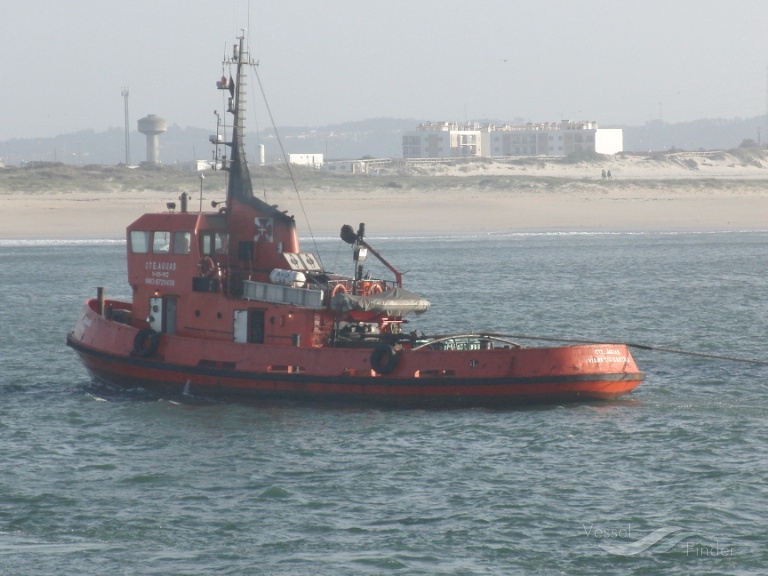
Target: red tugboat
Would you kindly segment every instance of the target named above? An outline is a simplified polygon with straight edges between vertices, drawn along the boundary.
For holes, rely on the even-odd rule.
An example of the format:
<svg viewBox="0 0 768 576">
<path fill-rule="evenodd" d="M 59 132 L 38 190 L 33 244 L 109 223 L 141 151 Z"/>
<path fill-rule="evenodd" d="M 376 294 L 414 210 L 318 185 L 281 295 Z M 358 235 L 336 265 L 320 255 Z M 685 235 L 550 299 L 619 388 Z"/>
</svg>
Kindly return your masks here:
<svg viewBox="0 0 768 576">
<path fill-rule="evenodd" d="M 185 194 L 178 212 L 146 214 L 127 227 L 128 280 L 132 288 L 132 302 L 105 299 L 102 293 L 86 301 L 81 316 L 67 340 L 96 381 L 124 388 L 143 388 L 152 392 L 304 401 L 322 403 L 337 401 L 408 406 L 501 406 L 532 402 L 559 402 L 612 398 L 630 392 L 644 380 L 625 344 L 600 344 L 526 348 L 501 335 L 466 333 L 430 338 L 403 331 L 406 315 L 427 312 L 430 302 L 402 288 L 402 275 L 367 243 L 362 223 L 357 230 L 345 224 L 340 237 L 352 246 L 356 269 L 353 278 L 326 271 L 315 255 L 301 251 L 293 217 L 254 196 L 244 152 L 242 116 L 246 67 L 251 64 L 241 37 L 228 64 L 236 69 L 235 79 L 223 77 L 216 86 L 230 92 L 230 111 L 233 115 L 230 159 L 222 164 L 229 174 L 225 207 L 215 212 L 189 212 Z M 371 279 L 363 268 L 366 257 L 375 257 L 392 272 L 393 279 Z"/>
</svg>

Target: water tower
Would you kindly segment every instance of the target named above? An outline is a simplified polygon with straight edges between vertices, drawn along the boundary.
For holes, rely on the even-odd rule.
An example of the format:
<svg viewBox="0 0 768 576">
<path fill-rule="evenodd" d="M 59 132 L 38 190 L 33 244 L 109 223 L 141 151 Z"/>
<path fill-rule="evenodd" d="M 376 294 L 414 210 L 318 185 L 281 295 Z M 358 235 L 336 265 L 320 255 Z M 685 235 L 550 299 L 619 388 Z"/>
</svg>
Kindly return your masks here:
<svg viewBox="0 0 768 576">
<path fill-rule="evenodd" d="M 159 147 L 158 136 L 167 130 L 167 121 L 153 114 L 152 114 L 138 120 L 138 131 L 146 136 L 147 155 L 146 162 L 153 164 L 159 164 Z"/>
</svg>

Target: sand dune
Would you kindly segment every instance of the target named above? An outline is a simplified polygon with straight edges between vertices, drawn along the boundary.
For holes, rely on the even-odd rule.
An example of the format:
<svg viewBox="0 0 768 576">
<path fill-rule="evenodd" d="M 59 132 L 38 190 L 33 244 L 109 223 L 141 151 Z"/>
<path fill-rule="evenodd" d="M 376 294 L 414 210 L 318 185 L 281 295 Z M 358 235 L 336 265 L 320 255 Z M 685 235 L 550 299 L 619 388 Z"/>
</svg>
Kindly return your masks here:
<svg viewBox="0 0 768 576">
<path fill-rule="evenodd" d="M 300 234 L 336 235 L 342 224 L 365 222 L 370 235 L 468 233 L 531 231 L 755 230 L 768 228 L 768 166 L 759 155 L 745 157 L 722 152 L 666 154 L 662 157 L 625 155 L 578 163 L 534 161 L 502 162 L 462 162 L 380 170 L 377 175 L 336 177 L 302 177 L 298 195 L 289 181 L 272 181 L 266 189 L 254 184 L 268 201 L 295 215 Z M 88 190 L 42 190 L 34 183 L 17 178 L 13 187 L 0 188 L 0 238 L 122 238 L 126 225 L 143 213 L 165 211 L 167 201 L 177 201 L 178 191 L 149 189 L 128 189 L 106 185 Z M 603 169 L 612 171 L 613 180 L 601 178 Z M 191 209 L 199 206 L 193 187 Z M 204 208 L 208 210 L 209 198 L 218 195 L 208 191 Z"/>
</svg>

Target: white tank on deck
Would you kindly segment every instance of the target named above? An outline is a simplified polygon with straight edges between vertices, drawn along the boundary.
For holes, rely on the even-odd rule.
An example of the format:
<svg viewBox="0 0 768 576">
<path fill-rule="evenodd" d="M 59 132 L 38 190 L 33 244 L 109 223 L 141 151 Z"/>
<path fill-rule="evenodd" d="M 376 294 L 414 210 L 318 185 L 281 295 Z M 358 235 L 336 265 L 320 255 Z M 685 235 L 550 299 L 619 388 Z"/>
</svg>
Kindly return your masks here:
<svg viewBox="0 0 768 576">
<path fill-rule="evenodd" d="M 271 283 L 281 285 L 290 286 L 298 288 L 304 287 L 306 281 L 306 277 L 304 273 L 296 271 L 280 269 L 273 269 L 270 274 L 269 278 Z"/>
</svg>

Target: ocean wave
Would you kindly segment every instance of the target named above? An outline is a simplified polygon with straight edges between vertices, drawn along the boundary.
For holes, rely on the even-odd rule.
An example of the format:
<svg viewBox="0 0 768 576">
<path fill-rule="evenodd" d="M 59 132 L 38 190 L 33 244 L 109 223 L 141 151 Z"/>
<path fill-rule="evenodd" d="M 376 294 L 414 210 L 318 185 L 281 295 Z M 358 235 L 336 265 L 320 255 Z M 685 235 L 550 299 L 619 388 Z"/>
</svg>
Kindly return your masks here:
<svg viewBox="0 0 768 576">
<path fill-rule="evenodd" d="M 126 241 L 125 238 L 95 238 L 93 239 L 0 239 L 0 247 L 40 247 L 63 246 L 98 245 L 125 245 Z"/>
</svg>

